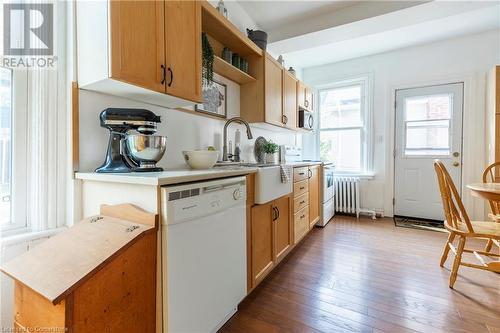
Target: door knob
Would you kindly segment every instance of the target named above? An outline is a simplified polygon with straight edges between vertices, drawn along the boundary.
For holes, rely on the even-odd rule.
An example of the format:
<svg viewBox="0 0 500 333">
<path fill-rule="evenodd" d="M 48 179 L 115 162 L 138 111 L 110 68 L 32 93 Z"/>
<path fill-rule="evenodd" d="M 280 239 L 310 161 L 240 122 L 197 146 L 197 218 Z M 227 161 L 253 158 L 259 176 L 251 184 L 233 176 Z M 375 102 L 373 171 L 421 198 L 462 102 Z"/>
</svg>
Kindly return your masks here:
<svg viewBox="0 0 500 333">
<path fill-rule="evenodd" d="M 453 165 L 455 167 L 457 167 L 461 164 L 458 162 L 454 162 Z"/>
<path fill-rule="evenodd" d="M 458 157 L 460 155 L 459 152 L 454 152 L 453 155 L 454 157 Z"/>
</svg>

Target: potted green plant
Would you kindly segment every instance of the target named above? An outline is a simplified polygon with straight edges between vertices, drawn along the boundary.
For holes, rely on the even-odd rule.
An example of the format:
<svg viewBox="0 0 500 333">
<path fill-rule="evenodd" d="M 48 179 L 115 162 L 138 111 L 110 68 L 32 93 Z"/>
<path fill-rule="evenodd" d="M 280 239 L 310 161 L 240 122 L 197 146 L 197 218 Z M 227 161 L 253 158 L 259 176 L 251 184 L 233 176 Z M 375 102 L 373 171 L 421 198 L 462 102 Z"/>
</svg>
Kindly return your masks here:
<svg viewBox="0 0 500 333">
<path fill-rule="evenodd" d="M 210 86 L 213 82 L 213 68 L 214 58 L 215 58 L 213 49 L 211 45 L 206 34 L 202 32 L 202 74 L 203 84 L 206 86 Z"/>
<path fill-rule="evenodd" d="M 277 164 L 278 162 L 278 157 L 277 153 L 279 148 L 278 144 L 274 143 L 271 140 L 269 141 L 263 145 L 263 149 L 266 154 L 266 163 L 271 164 Z"/>
</svg>

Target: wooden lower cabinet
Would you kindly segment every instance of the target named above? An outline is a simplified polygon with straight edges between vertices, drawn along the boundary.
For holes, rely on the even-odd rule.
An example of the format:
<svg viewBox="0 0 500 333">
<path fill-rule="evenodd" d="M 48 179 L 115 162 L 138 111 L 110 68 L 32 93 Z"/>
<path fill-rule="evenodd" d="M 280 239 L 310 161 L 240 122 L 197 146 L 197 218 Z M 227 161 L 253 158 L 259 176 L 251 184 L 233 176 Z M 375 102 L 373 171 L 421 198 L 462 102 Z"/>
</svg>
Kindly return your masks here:
<svg viewBox="0 0 500 333">
<path fill-rule="evenodd" d="M 284 258 L 291 248 L 293 243 L 292 238 L 292 231 L 290 215 L 291 205 L 291 196 L 287 195 L 266 204 L 256 205 L 251 208 L 251 236 L 250 240 L 251 246 L 251 289 L 260 283 L 267 274 Z"/>
<path fill-rule="evenodd" d="M 272 207 L 272 203 L 267 203 L 269 204 L 256 205 L 251 208 L 251 271 L 252 287 L 255 287 L 271 270 L 274 264 L 273 247 Z"/>
<path fill-rule="evenodd" d="M 274 201 L 274 208 L 276 209 L 277 215 L 273 225 L 274 229 L 275 251 L 275 262 L 277 263 L 281 261 L 287 253 L 293 243 L 292 238 L 290 218 L 291 198 L 290 196 L 284 196 Z"/>
<path fill-rule="evenodd" d="M 294 192 L 294 198 L 303 194 L 307 194 L 309 190 L 308 187 L 309 187 L 309 183 L 308 179 L 307 179 L 294 183 L 294 188 L 293 186 Z"/>
<path fill-rule="evenodd" d="M 305 206 L 305 207 L 301 209 L 294 214 L 294 237 L 295 243 L 299 242 L 308 232 L 310 230 L 309 217 L 309 206 Z"/>
<path fill-rule="evenodd" d="M 320 220 L 321 190 L 321 183 L 322 165 L 310 165 L 312 166 L 294 167 L 293 178 L 294 183 L 293 188 L 293 193 L 294 233 L 294 244 L 297 244 L 314 226 Z"/>
<path fill-rule="evenodd" d="M 287 195 L 265 204 L 254 205 L 253 192 L 248 192 L 247 211 L 248 220 L 247 225 L 247 244 L 248 292 L 252 291 L 292 249 L 298 242 L 306 236 L 320 217 L 321 164 L 311 166 L 293 168 L 293 193 Z M 253 176 L 249 178 L 249 188 L 254 188 Z"/>
</svg>

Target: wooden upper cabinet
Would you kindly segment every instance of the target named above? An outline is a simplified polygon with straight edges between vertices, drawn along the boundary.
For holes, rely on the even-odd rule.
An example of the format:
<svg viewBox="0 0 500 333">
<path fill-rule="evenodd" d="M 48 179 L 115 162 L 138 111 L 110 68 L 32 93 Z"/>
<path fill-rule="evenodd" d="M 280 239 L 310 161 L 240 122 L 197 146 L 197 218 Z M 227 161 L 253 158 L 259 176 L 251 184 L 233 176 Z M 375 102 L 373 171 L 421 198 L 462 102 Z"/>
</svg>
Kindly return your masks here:
<svg viewBox="0 0 500 333">
<path fill-rule="evenodd" d="M 164 5 L 163 1 L 111 1 L 109 5 L 110 11 L 111 64 L 111 77 L 115 79 L 136 85 L 148 89 L 160 92 L 165 92 L 165 87 L 162 83 L 162 73 L 161 66 L 165 64 Z"/>
<path fill-rule="evenodd" d="M 305 100 L 304 105 L 307 109 L 312 111 L 313 109 L 313 96 L 312 89 L 306 86 L 305 89 Z"/>
<path fill-rule="evenodd" d="M 282 93 L 283 89 L 282 80 L 283 78 L 281 65 L 268 54 L 266 52 L 265 65 L 265 80 L 264 84 L 265 90 L 265 122 L 283 127 L 282 116 L 283 108 Z"/>
<path fill-rule="evenodd" d="M 272 202 L 267 204 L 253 206 L 251 209 L 251 273 L 252 287 L 256 286 L 266 275 L 273 267 L 274 256 L 273 239 Z"/>
<path fill-rule="evenodd" d="M 202 102 L 201 83 L 201 57 L 202 53 L 201 44 L 201 6 L 199 1 L 169 1 L 164 1 L 165 7 L 165 18 L 166 78 L 166 92 L 171 95 L 196 102 Z"/>
<path fill-rule="evenodd" d="M 283 69 L 283 121 L 286 127 L 293 129 L 297 128 L 297 79 L 290 74 L 287 70 Z"/>
<path fill-rule="evenodd" d="M 301 81 L 297 81 L 297 106 L 303 108 L 305 108 L 305 86 Z"/>
<path fill-rule="evenodd" d="M 309 169 L 309 178 L 308 182 L 309 190 L 309 221 L 310 227 L 311 229 L 318 220 L 319 220 L 320 216 L 320 176 L 321 166 L 311 166 Z"/>
<path fill-rule="evenodd" d="M 274 227 L 275 260 L 277 264 L 282 259 L 283 259 L 292 245 L 293 244 L 292 235 L 291 225 L 290 221 L 291 197 L 289 196 L 284 196 L 274 201 L 273 207 L 276 211 L 273 223 Z"/>
<path fill-rule="evenodd" d="M 298 80 L 297 87 L 297 101 L 298 107 L 311 111 L 313 110 L 313 96 L 312 89 L 307 86 L 302 82 Z"/>
</svg>

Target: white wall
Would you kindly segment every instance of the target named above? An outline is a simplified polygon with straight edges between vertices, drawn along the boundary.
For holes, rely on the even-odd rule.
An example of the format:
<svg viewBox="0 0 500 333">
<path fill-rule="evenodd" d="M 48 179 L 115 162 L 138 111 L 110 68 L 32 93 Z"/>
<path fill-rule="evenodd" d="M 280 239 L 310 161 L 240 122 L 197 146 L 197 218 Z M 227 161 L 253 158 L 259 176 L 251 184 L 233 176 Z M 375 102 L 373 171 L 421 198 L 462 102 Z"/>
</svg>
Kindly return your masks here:
<svg viewBox="0 0 500 333">
<path fill-rule="evenodd" d="M 188 113 L 177 110 L 157 106 L 93 92 L 80 90 L 80 171 L 91 171 L 100 165 L 104 160 L 109 134 L 107 129 L 99 127 L 99 113 L 108 107 L 145 108 L 160 116 L 162 121 L 156 134 L 167 136 L 167 145 L 166 152 L 158 166 L 169 169 L 186 168 L 181 152 L 185 150 L 201 149 L 210 146 L 214 146 L 222 152 L 222 142 L 223 128 L 225 121 Z M 234 142 L 234 133 L 237 128 L 241 130 L 242 146 L 242 158 L 248 161 L 253 161 L 253 143 L 258 136 L 263 136 L 270 139 L 279 144 L 295 144 L 295 140 L 300 140 L 300 133 L 296 135 L 288 131 L 276 132 L 262 129 L 252 126 L 253 140 L 247 140 L 245 128 L 241 125 L 233 124 L 229 126 L 228 138 Z M 227 84 L 227 104 L 228 118 L 240 115 L 240 86 L 215 74 L 215 79 Z"/>
<path fill-rule="evenodd" d="M 228 12 L 228 20 L 232 22 L 238 29 L 246 34 L 246 28 L 255 29 L 253 30 L 258 30 L 259 28 L 255 22 L 241 6 L 237 1 L 231 0 L 223 1 Z M 209 3 L 216 7 L 219 1 L 217 0 L 209 0 Z"/>
<path fill-rule="evenodd" d="M 394 108 L 394 89 L 430 84 L 461 81 L 465 81 L 464 108 L 464 139 L 463 152 L 464 156 L 463 177 L 463 184 L 479 181 L 483 169 L 486 163 L 485 134 L 485 84 L 487 71 L 499 62 L 499 31 L 495 30 L 394 51 L 321 66 L 303 69 L 303 80 L 311 86 L 323 85 L 339 80 L 368 73 L 372 74 L 374 79 L 373 103 L 374 147 L 374 170 L 376 174 L 374 180 L 363 183 L 362 206 L 368 208 L 383 209 L 386 215 L 392 216 L 393 176 L 393 164 L 392 153 L 394 130 L 393 126 Z M 473 199 L 468 191 L 463 189 L 464 201 L 471 215 L 481 219 L 484 212 L 484 203 L 478 199 Z"/>
</svg>

